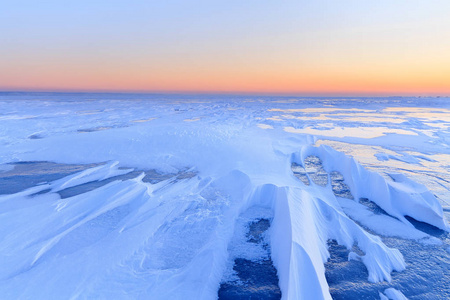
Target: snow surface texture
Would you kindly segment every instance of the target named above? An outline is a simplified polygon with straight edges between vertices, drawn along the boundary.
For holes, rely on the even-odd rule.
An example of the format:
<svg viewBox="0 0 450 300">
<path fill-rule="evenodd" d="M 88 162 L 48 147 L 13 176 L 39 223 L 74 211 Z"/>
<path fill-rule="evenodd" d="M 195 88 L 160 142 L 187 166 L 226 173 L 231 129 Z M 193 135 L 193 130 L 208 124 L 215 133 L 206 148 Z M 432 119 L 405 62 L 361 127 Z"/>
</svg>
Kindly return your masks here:
<svg viewBox="0 0 450 300">
<path fill-rule="evenodd" d="M 7 299 L 224 299 L 234 298 L 299 299 L 446 299 L 450 297 L 449 283 L 450 253 L 448 213 L 450 194 L 449 99 L 388 98 L 384 99 L 326 99 L 212 96 L 185 96 L 73 94 L 26 94 L 0 93 L 0 102 L 0 294 Z"/>
</svg>

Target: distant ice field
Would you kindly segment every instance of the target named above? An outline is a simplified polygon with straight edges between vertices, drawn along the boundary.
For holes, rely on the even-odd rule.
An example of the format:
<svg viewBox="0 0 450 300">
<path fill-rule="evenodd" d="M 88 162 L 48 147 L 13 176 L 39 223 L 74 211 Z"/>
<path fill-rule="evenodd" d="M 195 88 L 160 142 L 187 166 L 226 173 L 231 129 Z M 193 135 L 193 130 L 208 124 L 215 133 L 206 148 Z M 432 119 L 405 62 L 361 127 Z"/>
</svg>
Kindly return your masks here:
<svg viewBox="0 0 450 300">
<path fill-rule="evenodd" d="M 4 93 L 0 94 L 0 294 L 9 299 L 411 299 L 450 299 L 450 98 L 320 98 L 214 95 L 88 94 L 66 93 Z"/>
</svg>

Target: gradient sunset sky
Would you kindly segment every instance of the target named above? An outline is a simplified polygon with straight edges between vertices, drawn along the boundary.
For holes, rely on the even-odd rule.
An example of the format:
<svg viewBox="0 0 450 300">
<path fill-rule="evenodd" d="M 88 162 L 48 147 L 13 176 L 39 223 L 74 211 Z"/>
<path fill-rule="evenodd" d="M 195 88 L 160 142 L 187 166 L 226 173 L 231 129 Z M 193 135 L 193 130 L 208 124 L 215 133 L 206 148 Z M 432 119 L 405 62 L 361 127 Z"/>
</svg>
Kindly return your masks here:
<svg viewBox="0 0 450 300">
<path fill-rule="evenodd" d="M 0 9 L 0 90 L 93 91 L 192 92 L 262 93 L 312 95 L 450 95 L 450 0 L 445 0 L 349 0 L 268 1 L 244 0 L 193 1 L 189 0 L 135 1 L 99 1 L 93 0 L 63 1 L 7 0 L 2 2 Z"/>
</svg>

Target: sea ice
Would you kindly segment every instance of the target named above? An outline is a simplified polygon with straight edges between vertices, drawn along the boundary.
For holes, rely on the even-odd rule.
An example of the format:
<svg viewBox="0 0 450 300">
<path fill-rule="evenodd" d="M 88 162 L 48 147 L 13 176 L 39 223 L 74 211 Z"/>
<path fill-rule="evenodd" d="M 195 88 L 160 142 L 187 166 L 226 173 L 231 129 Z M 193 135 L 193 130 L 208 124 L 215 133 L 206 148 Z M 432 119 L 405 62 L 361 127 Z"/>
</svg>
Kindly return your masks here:
<svg viewBox="0 0 450 300">
<path fill-rule="evenodd" d="M 448 208 L 450 204 L 449 172 L 450 154 L 447 99 L 383 98 L 312 99 L 239 96 L 44 94 L 0 94 L 0 189 L 0 294 L 9 299 L 29 298 L 38 299 L 104 298 L 125 299 L 215 299 L 233 285 L 272 291 L 273 296 L 284 299 L 359 299 L 363 297 L 389 299 L 445 299 L 450 297 L 447 271 L 450 266 Z M 339 270 L 346 270 L 350 284 Z"/>
</svg>

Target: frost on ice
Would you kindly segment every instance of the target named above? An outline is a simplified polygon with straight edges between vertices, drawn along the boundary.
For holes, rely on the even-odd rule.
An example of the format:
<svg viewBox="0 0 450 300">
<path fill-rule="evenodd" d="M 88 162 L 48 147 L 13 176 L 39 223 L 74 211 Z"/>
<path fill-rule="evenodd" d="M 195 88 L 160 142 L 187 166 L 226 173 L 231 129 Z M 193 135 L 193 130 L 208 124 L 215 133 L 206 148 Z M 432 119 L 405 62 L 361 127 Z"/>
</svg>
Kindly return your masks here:
<svg viewBox="0 0 450 300">
<path fill-rule="evenodd" d="M 426 187 L 432 175 L 425 167 L 438 162 L 449 154 L 446 136 L 439 129 L 449 123 L 435 118 L 426 119 L 408 110 L 391 110 L 388 102 L 379 100 L 364 110 L 347 108 L 364 104 L 364 99 L 337 102 L 321 100 L 278 101 L 247 99 L 204 99 L 200 101 L 174 99 L 116 100 L 88 101 L 64 98 L 60 101 L 19 99 L 12 102 L 3 96 L 0 178 L 0 294 L 6 298 L 61 299 L 229 299 L 241 297 L 296 299 L 330 299 L 335 296 L 358 300 L 363 296 L 385 299 L 406 299 L 404 294 L 430 297 L 430 291 L 407 282 L 427 278 L 429 272 L 421 275 L 415 252 L 433 252 L 441 261 L 443 270 L 449 266 L 447 206 L 442 196 L 449 195 L 444 183 L 435 189 L 440 199 Z M 368 130 L 375 136 L 353 135 L 344 128 L 357 128 L 359 114 L 371 122 Z M 445 274 L 429 278 L 442 289 L 432 296 L 444 300 L 449 294 Z M 381 171 L 378 165 L 400 156 L 414 159 L 398 160 Z M 417 118 L 416 127 L 404 126 L 400 119 Z M 436 165 L 437 175 L 432 183 L 446 182 Z M 339 143 L 355 143 L 354 149 L 339 149 Z M 399 140 L 410 142 L 415 148 L 400 148 Z M 333 126 L 349 134 L 332 135 Z M 410 173 L 402 170 L 415 170 L 420 176 L 412 180 Z M 387 131 L 386 121 L 394 124 Z M 363 147 L 363 154 L 357 152 L 357 147 Z M 307 133 L 314 126 L 314 136 Z M 353 280 L 353 290 L 346 280 Z M 406 169 L 400 164 L 415 165 Z M 370 150 L 372 161 L 367 163 Z"/>
</svg>

